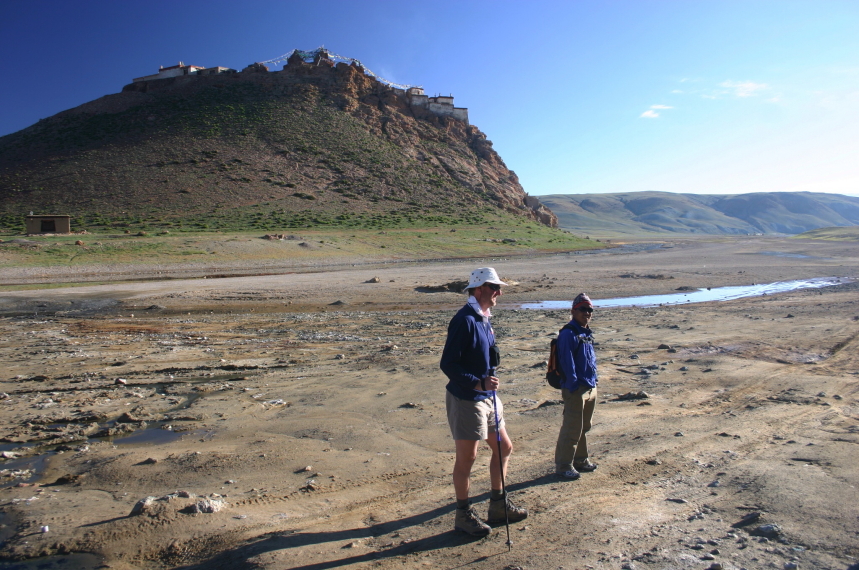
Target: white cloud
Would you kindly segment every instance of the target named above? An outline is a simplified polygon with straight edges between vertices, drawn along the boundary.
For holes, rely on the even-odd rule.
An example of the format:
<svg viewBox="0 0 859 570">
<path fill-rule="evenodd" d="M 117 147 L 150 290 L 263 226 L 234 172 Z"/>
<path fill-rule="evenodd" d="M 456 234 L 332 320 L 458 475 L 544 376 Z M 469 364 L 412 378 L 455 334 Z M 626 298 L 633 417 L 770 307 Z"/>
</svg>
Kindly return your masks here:
<svg viewBox="0 0 859 570">
<path fill-rule="evenodd" d="M 720 86 L 731 90 L 736 97 L 747 97 L 756 96 L 758 92 L 769 88 L 768 84 L 759 83 L 755 83 L 751 81 L 732 81 L 728 80 L 720 84 Z"/>
<path fill-rule="evenodd" d="M 681 94 L 685 93 L 681 90 L 675 89 L 670 92 L 673 94 Z"/>
<path fill-rule="evenodd" d="M 655 104 L 650 106 L 650 109 L 649 109 L 640 115 L 640 118 L 657 118 L 661 115 L 656 110 L 674 109 L 670 106 L 661 104 Z"/>
</svg>

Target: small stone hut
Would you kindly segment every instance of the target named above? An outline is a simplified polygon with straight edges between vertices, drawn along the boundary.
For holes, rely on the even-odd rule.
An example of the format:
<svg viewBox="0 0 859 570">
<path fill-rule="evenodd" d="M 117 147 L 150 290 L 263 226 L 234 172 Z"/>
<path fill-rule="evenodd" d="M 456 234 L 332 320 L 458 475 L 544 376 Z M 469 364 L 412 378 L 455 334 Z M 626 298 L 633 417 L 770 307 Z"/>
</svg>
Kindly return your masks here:
<svg viewBox="0 0 859 570">
<path fill-rule="evenodd" d="M 27 234 L 43 234 L 47 233 L 58 234 L 66 234 L 71 233 L 71 229 L 70 224 L 71 216 L 67 215 L 31 215 L 25 217 L 25 229 Z"/>
</svg>

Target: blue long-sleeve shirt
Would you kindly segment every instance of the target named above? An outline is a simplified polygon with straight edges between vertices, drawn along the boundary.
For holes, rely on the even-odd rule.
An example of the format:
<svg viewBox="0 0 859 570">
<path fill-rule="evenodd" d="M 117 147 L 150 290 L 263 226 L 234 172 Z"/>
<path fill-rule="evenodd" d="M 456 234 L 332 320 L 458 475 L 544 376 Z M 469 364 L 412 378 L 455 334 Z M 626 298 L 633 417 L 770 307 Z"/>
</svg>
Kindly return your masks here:
<svg viewBox="0 0 859 570">
<path fill-rule="evenodd" d="M 570 391 L 574 391 L 584 386 L 592 388 L 597 386 L 598 378 L 596 358 L 591 330 L 580 325 L 573 320 L 565 326 L 573 328 L 565 328 L 560 331 L 557 343 L 559 364 L 564 377 L 562 387 Z"/>
<path fill-rule="evenodd" d="M 445 388 L 454 396 L 464 400 L 481 401 L 491 396 L 492 392 L 480 390 L 480 380 L 489 375 L 490 363 L 490 347 L 495 344 L 495 336 L 488 317 L 477 312 L 470 304 L 466 304 L 449 322 L 447 338 L 439 366 L 449 380 Z"/>
</svg>

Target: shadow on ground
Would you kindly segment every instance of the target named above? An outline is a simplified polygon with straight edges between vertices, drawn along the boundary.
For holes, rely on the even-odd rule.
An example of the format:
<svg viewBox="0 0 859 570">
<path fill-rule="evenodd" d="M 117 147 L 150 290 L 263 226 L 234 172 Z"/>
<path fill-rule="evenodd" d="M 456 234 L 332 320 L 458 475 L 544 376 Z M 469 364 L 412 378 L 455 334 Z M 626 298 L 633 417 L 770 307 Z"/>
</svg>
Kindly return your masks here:
<svg viewBox="0 0 859 570">
<path fill-rule="evenodd" d="M 238 570 L 249 570 L 259 568 L 251 559 L 264 553 L 331 543 L 343 542 L 347 543 L 385 535 L 423 524 L 443 516 L 450 516 L 452 523 L 454 504 L 450 504 L 414 516 L 360 528 L 325 532 L 281 531 L 265 534 L 234 549 L 219 554 L 215 557 L 202 562 L 177 568 L 177 570 L 207 570 L 215 568 L 228 568 Z M 404 540 L 395 546 L 331 560 L 296 566 L 293 570 L 326 570 L 363 562 L 393 558 L 412 554 L 457 547 L 482 540 L 492 540 L 498 530 L 484 539 L 474 537 L 452 530 L 441 533 L 410 541 Z M 511 485 L 509 491 L 558 482 L 555 477 L 549 475 Z M 489 494 L 485 493 L 474 497 L 474 503 L 488 500 Z M 504 532 L 502 524 L 500 532 Z"/>
</svg>

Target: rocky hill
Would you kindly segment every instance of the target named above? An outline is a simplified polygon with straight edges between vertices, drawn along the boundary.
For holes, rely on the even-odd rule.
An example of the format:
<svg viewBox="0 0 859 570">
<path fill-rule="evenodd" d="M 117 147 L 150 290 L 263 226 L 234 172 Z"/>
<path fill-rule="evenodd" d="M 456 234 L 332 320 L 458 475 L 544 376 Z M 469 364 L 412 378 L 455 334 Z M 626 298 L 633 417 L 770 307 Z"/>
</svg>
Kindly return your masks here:
<svg viewBox="0 0 859 570">
<path fill-rule="evenodd" d="M 835 194 L 800 192 L 778 192 L 720 195 L 679 194 L 649 191 L 628 193 L 549 195 L 539 197 L 558 216 L 560 228 L 595 233 L 605 232 L 633 235 L 644 233 L 736 234 L 795 234 L 822 227 L 859 225 L 859 198 Z"/>
<path fill-rule="evenodd" d="M 26 129 L 0 138 L 0 225 L 18 222 L 23 214 L 70 214 L 80 223 L 99 224 L 125 218 L 162 220 L 193 219 L 223 223 L 232 218 L 256 223 L 265 218 L 273 228 L 319 224 L 348 224 L 357 219 L 384 219 L 393 223 L 435 220 L 467 221 L 485 211 L 506 211 L 555 227 L 558 219 L 536 199 L 526 195 L 514 172 L 508 169 L 484 134 L 472 124 L 411 105 L 406 93 L 374 79 L 359 64 L 335 63 L 323 55 L 310 62 L 295 54 L 279 72 L 256 63 L 240 72 L 205 75 L 190 75 L 134 82 L 122 90 L 43 120 Z"/>
</svg>

